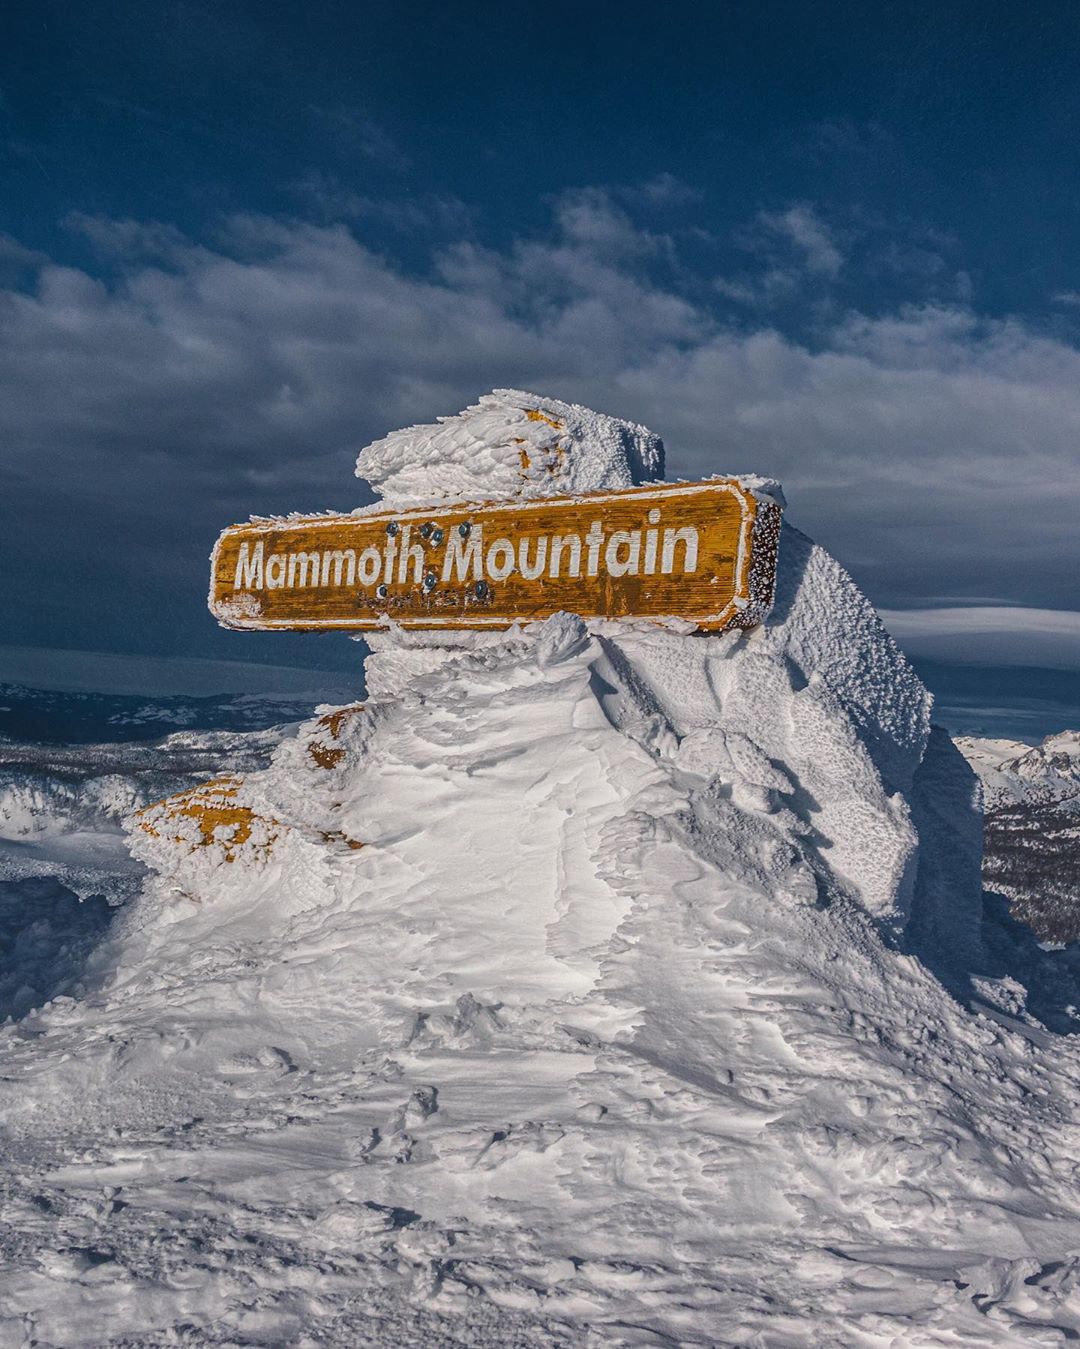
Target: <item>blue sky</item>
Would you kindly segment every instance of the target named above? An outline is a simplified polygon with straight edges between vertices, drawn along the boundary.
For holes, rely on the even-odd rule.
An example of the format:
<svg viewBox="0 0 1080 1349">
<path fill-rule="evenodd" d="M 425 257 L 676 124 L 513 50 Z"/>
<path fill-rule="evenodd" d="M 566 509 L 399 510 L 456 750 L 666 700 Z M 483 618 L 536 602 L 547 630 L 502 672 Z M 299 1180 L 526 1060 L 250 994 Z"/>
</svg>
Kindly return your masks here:
<svg viewBox="0 0 1080 1349">
<path fill-rule="evenodd" d="M 353 506 L 367 499 L 351 472 L 357 448 L 393 427 L 455 411 L 492 386 L 524 386 L 644 421 L 666 439 L 673 474 L 758 470 L 783 480 L 794 520 L 837 554 L 885 611 L 905 611 L 903 640 L 938 657 L 1080 666 L 1077 512 L 1080 496 L 1080 15 L 1071 4 L 472 5 L 16 3 L 0 19 L 0 552 L 0 619 L 9 644 L 336 665 L 355 660 L 344 639 L 219 633 L 205 609 L 206 556 L 219 527 L 248 513 Z"/>
</svg>

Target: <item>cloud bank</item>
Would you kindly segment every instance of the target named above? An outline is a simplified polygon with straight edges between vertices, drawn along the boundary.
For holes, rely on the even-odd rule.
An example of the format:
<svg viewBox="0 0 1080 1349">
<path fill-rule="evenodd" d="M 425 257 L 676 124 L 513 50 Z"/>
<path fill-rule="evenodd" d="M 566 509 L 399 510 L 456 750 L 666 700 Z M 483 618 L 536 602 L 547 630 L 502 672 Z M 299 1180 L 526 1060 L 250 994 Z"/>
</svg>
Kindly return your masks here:
<svg viewBox="0 0 1080 1349">
<path fill-rule="evenodd" d="M 13 278 L 0 295 L 0 473 L 7 575 L 0 613 L 12 641 L 221 653 L 203 606 L 205 559 L 218 528 L 249 513 L 359 504 L 350 466 L 359 446 L 397 426 L 456 411 L 494 386 L 526 387 L 642 421 L 665 437 L 673 475 L 752 471 L 778 476 L 788 493 L 790 518 L 837 553 L 880 604 L 896 608 L 957 603 L 1075 609 L 1080 488 L 1080 350 L 1018 319 L 988 319 L 957 298 L 927 298 L 875 315 L 823 303 L 822 290 L 845 272 L 844 242 L 805 203 L 759 218 L 749 227 L 761 242 L 761 274 L 782 272 L 787 296 L 804 288 L 812 321 L 798 338 L 770 323 L 766 287 L 725 299 L 724 278 L 687 267 L 678 235 L 640 221 L 633 194 L 592 188 L 558 198 L 547 234 L 489 248 L 467 238 L 435 249 L 423 269 L 407 269 L 363 242 L 354 225 L 237 217 L 213 240 L 190 240 L 165 224 L 79 219 L 71 223 L 98 251 L 94 272 L 62 266 L 9 240 L 4 251 Z M 677 183 L 642 187 L 641 203 L 679 208 Z"/>
</svg>

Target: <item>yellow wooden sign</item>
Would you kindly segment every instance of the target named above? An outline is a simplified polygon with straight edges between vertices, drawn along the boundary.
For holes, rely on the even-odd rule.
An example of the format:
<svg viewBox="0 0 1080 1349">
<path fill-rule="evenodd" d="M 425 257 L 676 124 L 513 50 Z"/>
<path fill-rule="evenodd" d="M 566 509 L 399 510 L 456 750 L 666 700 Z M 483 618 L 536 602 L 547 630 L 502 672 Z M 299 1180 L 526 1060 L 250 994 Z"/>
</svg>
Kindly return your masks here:
<svg viewBox="0 0 1080 1349">
<path fill-rule="evenodd" d="M 241 629 L 372 630 L 390 627 L 498 629 L 568 611 L 586 618 L 680 618 L 705 631 L 760 623 L 772 602 L 781 507 L 729 478 L 700 483 L 663 484 L 584 496 L 475 504 L 461 503 L 403 511 L 258 520 L 224 530 L 213 554 L 209 608 L 224 626 Z"/>
</svg>

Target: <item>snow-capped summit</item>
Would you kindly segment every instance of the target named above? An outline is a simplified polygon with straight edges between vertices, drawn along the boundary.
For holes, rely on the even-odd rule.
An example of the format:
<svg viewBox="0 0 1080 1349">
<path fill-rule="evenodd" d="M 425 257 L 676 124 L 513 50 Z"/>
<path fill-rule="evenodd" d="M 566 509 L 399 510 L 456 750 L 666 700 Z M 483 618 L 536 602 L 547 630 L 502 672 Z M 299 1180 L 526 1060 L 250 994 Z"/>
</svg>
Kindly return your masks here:
<svg viewBox="0 0 1080 1349">
<path fill-rule="evenodd" d="M 499 389 L 485 395 L 461 413 L 393 432 L 359 452 L 356 474 L 368 480 L 388 505 L 406 507 L 435 501 L 513 499 L 624 488 L 662 477 L 664 466 L 663 440 L 643 426 L 553 398 L 515 390 Z"/>
<path fill-rule="evenodd" d="M 1080 797 L 1080 731 L 1065 730 L 1045 737 L 1036 747 L 1016 741 L 965 736 L 957 737 L 955 742 L 982 780 L 988 811 L 1014 803 L 1043 804 Z"/>
</svg>

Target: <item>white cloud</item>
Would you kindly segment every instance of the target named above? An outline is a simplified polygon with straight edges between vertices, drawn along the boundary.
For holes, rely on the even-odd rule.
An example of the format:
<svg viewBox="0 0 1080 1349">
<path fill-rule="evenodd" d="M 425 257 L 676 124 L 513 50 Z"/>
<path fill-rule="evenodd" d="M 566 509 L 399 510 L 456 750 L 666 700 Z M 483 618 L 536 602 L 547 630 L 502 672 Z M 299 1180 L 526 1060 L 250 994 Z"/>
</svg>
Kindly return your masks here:
<svg viewBox="0 0 1080 1349">
<path fill-rule="evenodd" d="M 299 196 L 328 222 L 347 220 L 372 220 L 406 234 L 426 233 L 458 237 L 471 231 L 473 221 L 468 207 L 457 196 L 423 193 L 402 197 L 381 197 L 358 193 L 344 186 L 332 176 L 316 171 L 305 176 L 293 186 Z"/>
<path fill-rule="evenodd" d="M 703 200 L 704 194 L 698 189 L 667 172 L 661 172 L 652 178 L 627 191 L 625 195 L 631 198 L 640 198 L 653 206 L 674 208 L 693 205 Z"/>
<path fill-rule="evenodd" d="M 804 202 L 775 213 L 761 212 L 757 218 L 759 225 L 768 233 L 793 245 L 809 271 L 831 278 L 837 277 L 843 263 L 843 257 L 833 233 L 812 207 Z"/>
<path fill-rule="evenodd" d="M 403 171 L 409 167 L 409 158 L 389 131 L 361 108 L 344 104 L 329 107 L 312 104 L 306 110 L 308 117 L 337 143 L 347 145 L 362 157 L 378 162 L 392 169 Z"/>
<path fill-rule="evenodd" d="M 560 231 L 567 245 L 610 258 L 632 258 L 668 250 L 671 242 L 666 236 L 651 234 L 635 224 L 626 211 L 616 204 L 610 192 L 604 188 L 589 187 L 561 193 L 554 201 L 555 218 Z"/>
</svg>

